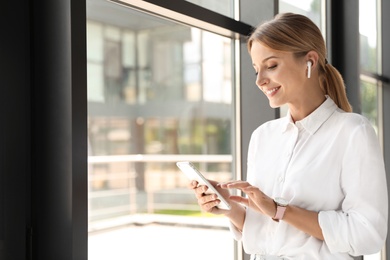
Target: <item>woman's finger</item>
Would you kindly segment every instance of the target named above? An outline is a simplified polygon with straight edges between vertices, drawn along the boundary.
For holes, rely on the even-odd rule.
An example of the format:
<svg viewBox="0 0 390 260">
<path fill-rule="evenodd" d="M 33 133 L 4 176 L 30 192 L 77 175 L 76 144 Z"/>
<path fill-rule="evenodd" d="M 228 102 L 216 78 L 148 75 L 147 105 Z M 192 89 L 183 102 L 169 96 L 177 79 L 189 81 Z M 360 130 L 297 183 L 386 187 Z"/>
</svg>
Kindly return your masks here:
<svg viewBox="0 0 390 260">
<path fill-rule="evenodd" d="M 202 186 L 199 186 L 194 189 L 195 193 L 197 199 L 199 199 L 205 196 L 205 193 L 208 189 L 208 187 L 204 185 L 200 185 Z"/>
<path fill-rule="evenodd" d="M 229 196 L 230 200 L 237 202 L 246 206 L 249 206 L 249 200 L 246 198 L 239 196 L 230 196 L 230 198 Z"/>
<path fill-rule="evenodd" d="M 203 211 L 209 212 L 213 212 L 213 214 L 215 210 L 214 208 L 220 204 L 220 200 L 218 198 L 216 194 L 206 194 L 208 195 L 203 195 L 202 197 L 198 199 L 198 203 L 201 207 Z M 215 213 L 217 213 L 216 211 Z"/>
<path fill-rule="evenodd" d="M 194 180 L 188 183 L 188 188 L 190 189 L 194 189 L 198 186 L 198 182 Z"/>
<path fill-rule="evenodd" d="M 204 212 L 205 211 L 211 213 L 217 213 L 216 210 L 217 210 L 216 206 L 218 206 L 220 202 L 218 200 L 214 200 L 209 202 L 205 204 L 204 204 L 201 206 Z"/>
<path fill-rule="evenodd" d="M 222 183 L 219 183 L 218 186 L 226 188 L 227 186 L 232 185 L 248 184 L 248 182 L 239 180 L 234 180 L 236 181 L 230 181 Z"/>
<path fill-rule="evenodd" d="M 208 204 L 208 203 L 216 201 L 218 199 L 216 194 L 208 194 L 206 195 L 206 194 L 204 195 L 200 198 L 198 200 L 199 204 L 202 205 Z"/>
<path fill-rule="evenodd" d="M 258 194 L 263 194 L 258 187 L 253 186 L 249 186 L 241 189 L 244 193 L 249 194 L 249 193 Z"/>
<path fill-rule="evenodd" d="M 237 189 L 241 190 L 246 188 L 252 185 L 247 182 L 243 181 L 240 181 L 236 182 L 227 184 L 227 188 L 230 189 Z"/>
</svg>

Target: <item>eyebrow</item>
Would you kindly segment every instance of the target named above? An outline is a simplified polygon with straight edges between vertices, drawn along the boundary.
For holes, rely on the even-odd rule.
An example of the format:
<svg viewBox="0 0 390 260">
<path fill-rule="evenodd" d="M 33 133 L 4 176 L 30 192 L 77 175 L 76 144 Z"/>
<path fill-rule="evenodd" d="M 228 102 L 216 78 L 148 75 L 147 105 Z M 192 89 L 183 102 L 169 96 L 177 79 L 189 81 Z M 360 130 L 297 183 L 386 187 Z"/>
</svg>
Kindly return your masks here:
<svg viewBox="0 0 390 260">
<path fill-rule="evenodd" d="M 261 62 L 263 63 L 270 59 L 275 58 L 280 58 L 276 56 L 270 56 L 266 58 Z"/>
<path fill-rule="evenodd" d="M 264 63 L 268 60 L 274 58 L 280 58 L 280 57 L 272 55 L 273 56 L 270 56 L 262 60 L 262 63 Z M 256 66 L 254 65 L 256 64 L 252 63 L 253 66 Z"/>
</svg>

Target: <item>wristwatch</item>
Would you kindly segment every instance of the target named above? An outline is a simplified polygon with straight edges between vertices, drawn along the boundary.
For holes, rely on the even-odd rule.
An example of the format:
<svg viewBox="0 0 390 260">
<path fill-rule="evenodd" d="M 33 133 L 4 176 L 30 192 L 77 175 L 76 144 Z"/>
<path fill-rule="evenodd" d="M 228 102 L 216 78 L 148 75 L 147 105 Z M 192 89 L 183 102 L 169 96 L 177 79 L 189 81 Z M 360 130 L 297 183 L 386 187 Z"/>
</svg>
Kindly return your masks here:
<svg viewBox="0 0 390 260">
<path fill-rule="evenodd" d="M 279 222 L 279 220 L 282 220 L 284 216 L 286 208 L 290 202 L 285 199 L 279 197 L 275 197 L 274 200 L 276 207 L 276 213 L 274 217 L 272 219 L 275 221 Z"/>
</svg>

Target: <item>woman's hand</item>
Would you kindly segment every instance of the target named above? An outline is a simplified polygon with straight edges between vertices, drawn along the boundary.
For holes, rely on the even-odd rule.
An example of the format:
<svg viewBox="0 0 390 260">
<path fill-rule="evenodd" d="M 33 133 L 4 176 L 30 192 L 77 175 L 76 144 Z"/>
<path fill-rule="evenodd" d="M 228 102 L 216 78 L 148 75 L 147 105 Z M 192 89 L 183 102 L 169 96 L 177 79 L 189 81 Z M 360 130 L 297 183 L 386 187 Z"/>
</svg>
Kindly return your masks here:
<svg viewBox="0 0 390 260">
<path fill-rule="evenodd" d="M 247 194 L 247 198 L 239 196 L 230 196 L 230 200 L 243 204 L 248 207 L 258 211 L 270 217 L 274 217 L 276 213 L 276 208 L 275 203 L 273 199 L 264 194 L 260 189 L 244 181 L 232 181 L 228 182 L 218 185 L 221 187 L 227 189 L 238 189 Z"/>
<path fill-rule="evenodd" d="M 230 201 L 232 204 L 239 203 L 258 211 L 272 218 L 276 215 L 276 206 L 273 199 L 264 194 L 260 189 L 244 181 L 232 181 L 217 185 L 226 189 L 238 189 L 247 194 L 247 198 L 239 196 L 230 196 Z M 283 221 L 320 240 L 324 240 L 323 233 L 318 221 L 318 212 L 311 211 L 290 205 L 287 206 Z M 243 226 L 243 219 L 238 218 L 235 222 L 236 227 L 239 228 Z"/>
<path fill-rule="evenodd" d="M 203 211 L 208 212 L 215 214 L 224 214 L 224 216 L 229 218 L 232 224 L 240 231 L 242 231 L 244 223 L 245 217 L 246 212 L 244 207 L 235 201 L 229 199 L 230 195 L 229 191 L 216 182 L 209 180 L 209 181 L 218 191 L 230 204 L 231 206 L 230 210 L 221 209 L 217 207 L 220 202 L 217 198 L 216 194 L 207 194 L 208 187 L 204 185 L 198 186 L 198 181 L 193 181 L 189 183 L 189 188 L 194 190 L 198 203 Z"/>
<path fill-rule="evenodd" d="M 204 185 L 199 185 L 198 187 L 198 183 L 197 181 L 193 181 L 189 183 L 189 188 L 194 190 L 198 203 L 203 211 L 208 212 L 215 214 L 225 214 L 230 210 L 219 209 L 217 206 L 219 205 L 220 201 L 217 197 L 217 195 L 213 193 L 207 193 L 208 189 L 208 187 Z M 229 200 L 229 198 L 230 194 L 228 190 L 222 188 L 217 185 L 218 183 L 214 181 L 210 180 L 208 180 L 220 193 L 225 199 Z"/>
</svg>

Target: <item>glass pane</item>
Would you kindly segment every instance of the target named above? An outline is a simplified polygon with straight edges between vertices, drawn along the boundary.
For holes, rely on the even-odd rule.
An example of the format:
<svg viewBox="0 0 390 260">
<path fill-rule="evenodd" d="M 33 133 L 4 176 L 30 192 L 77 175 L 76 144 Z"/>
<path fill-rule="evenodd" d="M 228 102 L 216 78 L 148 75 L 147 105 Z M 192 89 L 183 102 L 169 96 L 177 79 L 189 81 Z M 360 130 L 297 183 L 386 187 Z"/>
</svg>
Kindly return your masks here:
<svg viewBox="0 0 390 260">
<path fill-rule="evenodd" d="M 233 43 L 231 39 L 155 17 L 102 0 L 87 0 L 88 92 L 89 188 L 89 260 L 114 259 L 183 259 L 202 259 L 205 255 L 213 259 L 234 259 L 234 242 L 229 234 L 227 219 L 201 212 L 194 195 L 187 187 L 188 181 L 175 165 L 175 161 L 190 160 L 209 178 L 224 181 L 236 178 L 232 172 L 233 109 L 232 99 L 233 81 L 232 74 L 233 68 L 232 57 Z M 202 251 L 195 250 L 187 241 L 194 241 Z M 219 241 L 222 250 L 216 249 L 214 241 Z M 149 251 L 151 242 L 155 248 Z"/>
<path fill-rule="evenodd" d="M 361 97 L 362 115 L 363 115 L 369 119 L 378 134 L 378 95 L 377 84 L 361 80 L 360 91 Z"/>
<path fill-rule="evenodd" d="M 321 21 L 321 0 L 298 0 L 300 1 L 292 0 L 280 0 L 279 3 L 279 13 L 290 12 L 304 15 L 308 17 L 320 28 L 322 28 Z"/>
<path fill-rule="evenodd" d="M 185 0 L 187 1 L 197 5 L 201 6 L 210 10 L 232 18 L 233 18 L 234 14 L 234 10 L 233 8 L 234 4 L 234 0 L 212 0 L 214 1 L 206 0 Z"/>
<path fill-rule="evenodd" d="M 362 70 L 369 71 L 369 72 L 378 73 L 378 69 L 377 40 L 377 12 L 376 1 L 368 0 L 359 0 L 359 20 L 360 42 L 360 63 Z"/>
</svg>

